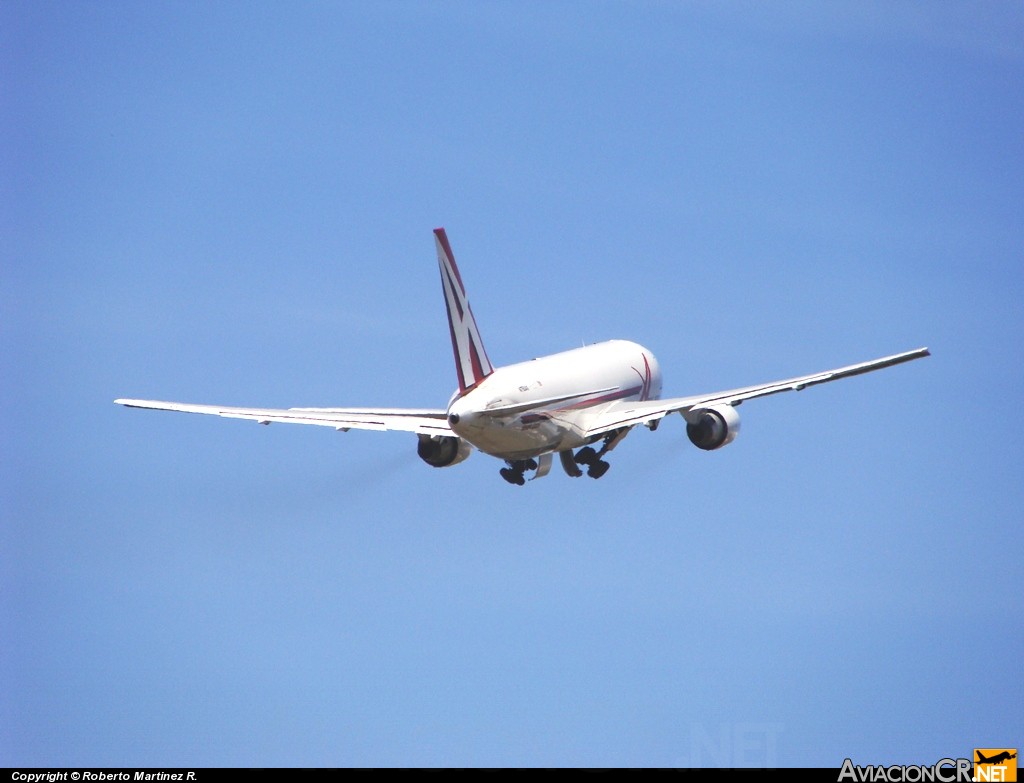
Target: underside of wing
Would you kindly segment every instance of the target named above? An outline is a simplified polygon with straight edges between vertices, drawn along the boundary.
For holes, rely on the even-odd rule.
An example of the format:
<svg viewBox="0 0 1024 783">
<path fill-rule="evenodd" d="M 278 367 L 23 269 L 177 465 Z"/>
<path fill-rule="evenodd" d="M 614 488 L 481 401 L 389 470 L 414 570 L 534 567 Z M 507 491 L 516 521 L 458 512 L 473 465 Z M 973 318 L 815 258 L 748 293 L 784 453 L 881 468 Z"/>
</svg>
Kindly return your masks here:
<svg viewBox="0 0 1024 783">
<path fill-rule="evenodd" d="M 881 369 L 931 355 L 927 347 L 823 372 L 758 385 L 693 396 L 641 402 L 624 401 L 613 403 L 596 415 L 588 424 L 586 435 L 598 435 L 615 429 L 654 422 L 667 415 L 678 412 L 685 417 L 688 411 L 707 406 L 735 406 L 746 400 L 787 391 L 799 391 L 812 386 Z"/>
<path fill-rule="evenodd" d="M 404 431 L 430 435 L 452 435 L 444 410 L 424 409 L 308 408 L 273 409 L 234 407 L 145 400 L 119 399 L 114 402 L 128 407 L 185 412 L 256 421 L 261 424 L 280 423 L 305 424 L 332 427 L 337 430 L 359 429 L 384 431 L 389 430 Z"/>
</svg>

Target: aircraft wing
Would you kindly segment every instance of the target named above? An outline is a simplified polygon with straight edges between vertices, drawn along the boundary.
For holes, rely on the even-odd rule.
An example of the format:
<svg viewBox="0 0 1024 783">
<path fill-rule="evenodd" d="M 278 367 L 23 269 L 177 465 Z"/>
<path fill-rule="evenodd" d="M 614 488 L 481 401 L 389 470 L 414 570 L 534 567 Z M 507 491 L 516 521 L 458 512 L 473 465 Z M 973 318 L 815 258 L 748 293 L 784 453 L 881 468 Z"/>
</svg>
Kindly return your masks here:
<svg viewBox="0 0 1024 783">
<path fill-rule="evenodd" d="M 822 372 L 759 385 L 687 397 L 639 402 L 624 401 L 612 403 L 587 423 L 586 436 L 597 435 L 616 429 L 656 421 L 672 413 L 678 412 L 684 415 L 691 409 L 717 405 L 737 405 L 746 400 L 787 391 L 799 391 L 812 386 L 881 369 L 931 355 L 927 347 Z"/>
<path fill-rule="evenodd" d="M 307 424 L 332 427 L 341 431 L 352 429 L 404 431 L 432 435 L 452 435 L 444 410 L 423 409 L 309 408 L 273 409 L 231 407 L 145 400 L 117 399 L 115 403 L 130 407 L 174 411 L 221 416 L 227 418 L 252 420 L 261 424 L 280 423 Z"/>
</svg>

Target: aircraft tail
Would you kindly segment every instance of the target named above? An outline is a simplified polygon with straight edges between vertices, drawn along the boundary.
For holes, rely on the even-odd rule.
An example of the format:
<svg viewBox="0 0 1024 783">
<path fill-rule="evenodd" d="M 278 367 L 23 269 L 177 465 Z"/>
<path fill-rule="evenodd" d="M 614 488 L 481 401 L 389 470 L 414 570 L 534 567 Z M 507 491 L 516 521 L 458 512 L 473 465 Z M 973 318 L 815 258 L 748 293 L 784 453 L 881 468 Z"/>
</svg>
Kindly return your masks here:
<svg viewBox="0 0 1024 783">
<path fill-rule="evenodd" d="M 465 393 L 493 372 L 493 367 L 488 358 L 453 255 L 444 228 L 439 228 L 434 231 L 440 270 L 460 391 Z"/>
<path fill-rule="evenodd" d="M 444 302 L 449 318 L 449 329 L 452 334 L 452 349 L 455 353 L 455 366 L 459 379 L 459 391 L 464 393 L 495 371 L 487 356 L 469 304 L 452 248 L 442 228 L 434 228 L 434 239 L 437 244 L 437 263 L 441 272 L 441 287 L 444 292 Z"/>
</svg>

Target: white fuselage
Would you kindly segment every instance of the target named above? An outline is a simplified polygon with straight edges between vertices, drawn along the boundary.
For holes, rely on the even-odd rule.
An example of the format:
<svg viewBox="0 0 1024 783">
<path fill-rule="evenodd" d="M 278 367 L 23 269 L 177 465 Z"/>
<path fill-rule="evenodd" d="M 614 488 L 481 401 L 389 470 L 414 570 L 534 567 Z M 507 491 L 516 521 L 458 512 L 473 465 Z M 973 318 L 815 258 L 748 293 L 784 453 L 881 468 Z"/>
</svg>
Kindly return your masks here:
<svg viewBox="0 0 1024 783">
<path fill-rule="evenodd" d="M 613 340 L 499 368 L 463 394 L 456 394 L 448 408 L 449 424 L 455 433 L 484 453 L 510 460 L 525 459 L 554 451 L 576 448 L 588 442 L 584 434 L 589 419 L 615 402 L 629 400 L 651 400 L 660 398 L 662 379 L 658 363 L 650 351 L 631 341 Z"/>
</svg>

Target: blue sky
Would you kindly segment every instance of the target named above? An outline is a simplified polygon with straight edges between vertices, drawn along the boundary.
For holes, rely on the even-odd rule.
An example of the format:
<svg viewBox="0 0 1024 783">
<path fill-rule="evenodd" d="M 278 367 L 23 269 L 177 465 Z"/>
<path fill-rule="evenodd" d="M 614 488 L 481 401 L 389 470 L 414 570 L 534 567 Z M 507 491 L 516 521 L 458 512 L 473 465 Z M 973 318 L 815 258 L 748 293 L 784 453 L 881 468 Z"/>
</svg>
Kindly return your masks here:
<svg viewBox="0 0 1024 783">
<path fill-rule="evenodd" d="M 814 765 L 919 763 L 1023 742 L 1021 561 L 1024 241 L 1024 13 L 1018 3 L 3 3 L 0 7 L 0 695 L 0 765 L 646 765 Z M 857 379 L 745 404 L 739 440 L 711 455 L 692 448 L 678 419 L 626 439 L 601 482 L 555 474 L 524 488 L 507 486 L 482 454 L 446 471 L 419 463 L 412 436 L 274 426 L 118 408 L 117 396 L 243 405 L 443 406 L 456 384 L 430 230 L 446 226 L 491 358 L 500 365 L 616 336 L 641 342 L 658 356 L 669 396 L 773 380 L 928 345 L 934 357 Z"/>
</svg>

